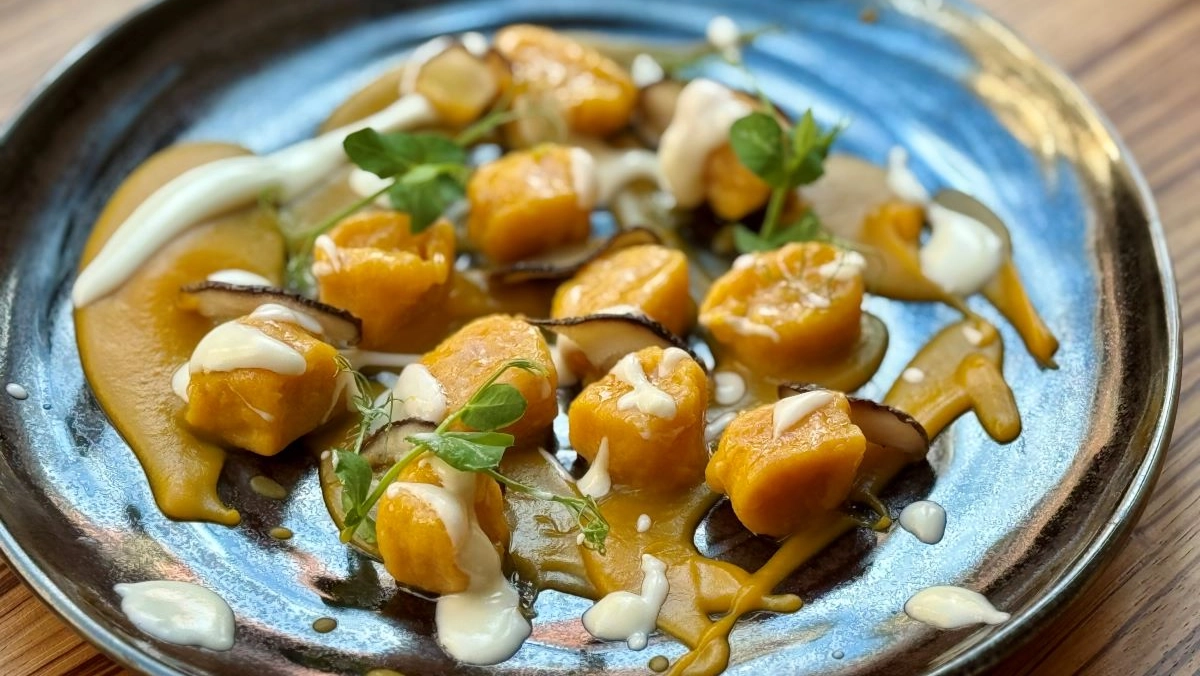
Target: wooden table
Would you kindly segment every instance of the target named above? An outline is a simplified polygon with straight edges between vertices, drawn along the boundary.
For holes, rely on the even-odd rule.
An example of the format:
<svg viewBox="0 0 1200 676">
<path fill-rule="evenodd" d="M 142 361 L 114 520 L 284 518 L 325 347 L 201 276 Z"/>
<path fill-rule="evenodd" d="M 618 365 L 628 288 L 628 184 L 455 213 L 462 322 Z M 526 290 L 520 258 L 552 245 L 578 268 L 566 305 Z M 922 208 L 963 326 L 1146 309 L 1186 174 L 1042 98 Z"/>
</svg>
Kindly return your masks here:
<svg viewBox="0 0 1200 676">
<path fill-rule="evenodd" d="M 1123 553 L 1050 629 L 997 670 L 999 674 L 1174 674 L 1200 671 L 1200 521 L 1191 510 L 1200 504 L 1200 356 L 1197 352 L 1200 321 L 1200 1 L 1180 0 L 980 0 L 1073 75 L 1115 123 L 1141 165 L 1157 197 L 1179 278 L 1185 338 L 1182 395 L 1174 441 L 1155 495 Z M 140 0 L 0 0 L 0 120 L 7 119 L 39 78 L 75 43 L 140 4 Z M 124 672 L 60 622 L 4 565 L 0 566 L 0 671 L 11 676 L 65 674 L 115 674 Z"/>
</svg>

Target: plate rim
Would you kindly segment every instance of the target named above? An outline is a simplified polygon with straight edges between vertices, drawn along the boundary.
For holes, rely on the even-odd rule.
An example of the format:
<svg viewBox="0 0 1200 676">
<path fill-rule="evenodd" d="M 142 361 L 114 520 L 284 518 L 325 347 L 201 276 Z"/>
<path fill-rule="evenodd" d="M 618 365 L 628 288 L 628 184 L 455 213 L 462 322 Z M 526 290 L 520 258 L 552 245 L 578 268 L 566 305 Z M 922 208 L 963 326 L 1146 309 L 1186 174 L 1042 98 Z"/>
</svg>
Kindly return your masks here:
<svg viewBox="0 0 1200 676">
<path fill-rule="evenodd" d="M 1057 89 L 1102 128 L 1117 148 L 1117 165 L 1127 173 L 1138 204 L 1145 215 L 1163 298 L 1168 346 L 1163 406 L 1154 424 L 1146 454 L 1110 517 L 1077 558 L 1020 614 L 962 652 L 925 672 L 931 676 L 944 676 L 981 673 L 1015 651 L 1068 606 L 1114 558 L 1119 544 L 1127 538 L 1147 505 L 1169 449 L 1180 396 L 1182 359 L 1181 312 L 1175 274 L 1168 249 L 1165 230 L 1151 189 L 1134 156 L 1110 119 L 1087 93 L 1054 59 L 1025 39 L 1005 21 L 968 0 L 951 0 L 945 3 L 965 12 L 975 21 L 985 20 L 984 29 L 1005 42 L 1018 44 L 1035 56 L 1035 66 L 1054 78 Z M 4 523 L 0 521 L 0 556 L 42 603 L 88 643 L 124 667 L 155 676 L 184 676 L 190 672 L 152 656 L 108 625 L 91 617 L 35 564 Z M 29 91 L 6 122 L 0 123 L 0 148 L 7 145 L 13 135 L 49 98 L 56 86 L 96 51 L 113 43 L 158 12 L 184 0 L 149 0 L 77 42 Z M 902 0 L 884 0 L 891 6 L 902 4 Z"/>
</svg>

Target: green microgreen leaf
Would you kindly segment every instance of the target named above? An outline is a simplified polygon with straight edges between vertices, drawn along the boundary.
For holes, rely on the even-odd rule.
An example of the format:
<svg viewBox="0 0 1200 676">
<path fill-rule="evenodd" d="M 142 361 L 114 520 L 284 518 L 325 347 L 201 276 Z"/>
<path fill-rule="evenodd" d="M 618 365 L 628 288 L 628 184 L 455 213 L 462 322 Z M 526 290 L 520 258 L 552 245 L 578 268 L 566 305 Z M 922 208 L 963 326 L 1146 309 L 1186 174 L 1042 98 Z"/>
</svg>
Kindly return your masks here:
<svg viewBox="0 0 1200 676">
<path fill-rule="evenodd" d="M 389 199 L 394 208 L 410 215 L 410 230 L 415 233 L 426 229 L 440 218 L 451 205 L 464 197 L 465 191 L 463 184 L 454 177 L 438 173 L 430 179 L 422 182 L 406 183 L 402 180 L 395 183 L 388 192 Z"/>
<path fill-rule="evenodd" d="M 494 383 L 481 390 L 479 395 L 465 407 L 460 420 L 467 426 L 476 430 L 497 430 L 517 422 L 524 415 L 528 402 L 514 386 L 503 383 Z"/>
<path fill-rule="evenodd" d="M 422 446 L 452 467 L 461 471 L 474 472 L 497 468 L 508 446 L 493 446 L 475 442 L 450 433 L 429 432 L 411 436 L 407 439 L 414 444 Z"/>
<path fill-rule="evenodd" d="M 740 162 L 748 169 L 761 178 L 769 185 L 775 188 L 787 187 L 789 177 L 787 170 L 787 154 L 784 142 L 784 131 L 775 117 L 764 112 L 754 112 L 736 121 L 732 126 L 730 132 L 730 143 Z"/>
</svg>

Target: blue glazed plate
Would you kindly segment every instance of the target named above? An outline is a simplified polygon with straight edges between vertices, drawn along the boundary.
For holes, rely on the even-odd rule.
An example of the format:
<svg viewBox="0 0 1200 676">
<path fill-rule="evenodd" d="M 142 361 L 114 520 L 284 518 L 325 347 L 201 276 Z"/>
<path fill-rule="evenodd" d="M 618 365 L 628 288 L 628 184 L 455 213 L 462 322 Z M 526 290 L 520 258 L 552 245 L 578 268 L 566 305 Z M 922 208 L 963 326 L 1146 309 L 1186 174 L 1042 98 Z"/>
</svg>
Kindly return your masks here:
<svg viewBox="0 0 1200 676">
<path fill-rule="evenodd" d="M 335 105 L 401 53 L 437 33 L 492 29 L 518 20 L 664 42 L 697 39 L 712 15 L 727 13 L 746 26 L 778 23 L 788 30 L 762 38 L 747 55 L 767 91 L 793 113 L 811 105 L 824 121 L 851 120 L 839 148 L 879 163 L 893 144 L 909 147 L 917 174 L 927 186 L 958 188 L 979 198 L 1010 223 L 1015 253 L 1036 305 L 1062 341 L 1058 371 L 1039 371 L 1012 331 L 981 304 L 975 308 L 1004 328 L 1006 377 L 1013 383 L 1026 430 L 1012 445 L 996 445 L 969 416 L 944 433 L 936 465 L 909 471 L 891 493 L 893 506 L 925 494 L 948 507 L 950 527 L 941 544 L 927 548 L 912 538 L 860 533 L 845 537 L 787 584 L 808 602 L 798 614 L 748 617 L 734 633 L 731 674 L 965 673 L 979 671 L 1037 631 L 1119 546 L 1147 497 L 1168 441 L 1180 376 L 1177 303 L 1163 236 L 1143 181 L 1111 128 L 1071 83 L 991 18 L 957 1 L 602 0 L 329 1 L 163 0 L 127 20 L 68 61 L 4 133 L 0 164 L 0 381 L 23 383 L 32 395 L 23 402 L 0 395 L 0 550 L 40 595 L 91 641 L 130 667 L 153 674 L 356 674 L 384 666 L 412 675 L 450 672 L 507 674 L 644 673 L 650 655 L 679 656 L 683 646 L 661 636 L 643 653 L 590 640 L 577 621 L 586 602 L 550 593 L 540 598 L 534 638 L 511 660 L 492 669 L 464 669 L 445 658 L 433 640 L 430 604 L 396 593 L 378 569 L 341 547 L 324 510 L 312 465 L 300 457 L 268 466 L 244 456 L 228 464 L 221 492 L 246 517 L 238 528 L 170 522 L 157 511 L 139 465 L 92 399 L 76 354 L 68 292 L 83 242 L 99 210 L 124 176 L 154 151 L 179 140 L 224 139 L 264 152 L 309 136 Z M 163 644 L 141 635 L 122 615 L 112 584 L 150 578 L 197 580 L 228 599 L 238 620 L 236 647 L 222 653 Z M 1001 627 L 938 633 L 903 616 L 902 602 L 921 587 L 950 582 L 978 588 L 1015 617 Z M 871 299 L 869 307 L 893 329 L 888 356 L 866 393 L 879 394 L 928 336 L 954 316 L 943 307 Z M 762 554 L 732 538 L 728 515 L 718 511 L 697 536 L 700 547 L 752 565 Z M 291 489 L 285 502 L 265 501 L 248 488 L 248 479 L 263 470 Z M 338 620 L 337 631 L 318 635 L 310 624 L 324 615 Z M 290 541 L 274 541 L 265 531 L 278 524 L 295 531 Z M 867 6 L 878 11 L 876 23 L 859 20 Z"/>
</svg>

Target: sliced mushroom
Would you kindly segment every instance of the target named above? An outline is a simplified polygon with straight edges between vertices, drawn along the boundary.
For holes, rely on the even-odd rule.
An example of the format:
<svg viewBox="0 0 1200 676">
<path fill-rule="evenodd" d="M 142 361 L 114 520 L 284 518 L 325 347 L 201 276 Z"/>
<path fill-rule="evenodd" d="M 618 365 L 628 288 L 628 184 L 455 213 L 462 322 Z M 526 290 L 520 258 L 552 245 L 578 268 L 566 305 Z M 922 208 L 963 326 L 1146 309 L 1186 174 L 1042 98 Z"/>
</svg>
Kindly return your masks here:
<svg viewBox="0 0 1200 676">
<path fill-rule="evenodd" d="M 663 348 L 674 347 L 684 350 L 699 363 L 703 364 L 684 340 L 674 334 L 657 322 L 641 314 L 607 312 L 578 317 L 555 319 L 528 319 L 529 323 L 549 330 L 571 341 L 583 354 L 593 366 L 606 373 L 624 356 L 647 347 L 655 346 Z"/>
<path fill-rule="evenodd" d="M 868 442 L 882 447 L 899 451 L 913 462 L 924 459 L 929 449 L 930 441 L 927 432 L 919 422 L 908 414 L 888 405 L 862 398 L 848 396 L 851 421 L 861 429 Z M 778 387 L 778 395 L 783 398 L 822 388 L 809 384 L 785 383 Z"/>
<path fill-rule="evenodd" d="M 679 96 L 686 83 L 677 80 L 666 78 L 645 86 L 640 91 L 632 122 L 632 126 L 639 139 L 649 147 L 657 147 L 662 135 L 670 124 L 674 116 Z"/>
<path fill-rule="evenodd" d="M 401 81 L 402 92 L 421 94 L 432 104 L 443 122 L 452 127 L 463 127 L 478 119 L 499 100 L 511 82 L 511 66 L 496 50 L 488 48 L 481 50 L 474 40 L 469 43 L 462 39 L 440 38 L 423 45 L 414 52 Z"/>
<path fill-rule="evenodd" d="M 371 466 L 376 479 L 380 478 L 393 464 L 412 449 L 412 444 L 407 441 L 408 436 L 434 430 L 434 425 L 425 421 L 410 419 L 391 423 L 377 431 L 364 443 L 361 453 Z M 345 526 L 345 507 L 342 497 L 342 484 L 336 473 L 335 451 L 322 452 L 318 473 L 322 494 L 328 513 L 339 531 Z M 375 544 L 366 541 L 356 535 L 349 543 L 371 558 L 382 560 Z"/>
<path fill-rule="evenodd" d="M 359 318 L 342 309 L 273 287 L 239 285 L 216 281 L 207 281 L 182 287 L 181 306 L 218 321 L 226 321 L 251 314 L 265 303 L 279 305 L 309 317 L 319 324 L 324 337 L 337 347 L 348 347 L 356 345 L 361 339 L 362 322 Z"/>
<path fill-rule="evenodd" d="M 569 278 L 586 265 L 610 253 L 634 246 L 649 244 L 661 244 L 661 238 L 651 230 L 641 226 L 621 231 L 604 240 L 590 240 L 580 245 L 562 248 L 540 257 L 523 260 L 509 266 L 493 270 L 491 274 L 494 278 L 504 283 L 514 284 L 536 280 L 560 280 Z"/>
</svg>

